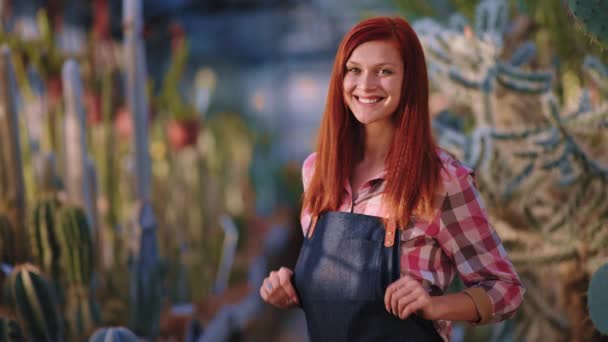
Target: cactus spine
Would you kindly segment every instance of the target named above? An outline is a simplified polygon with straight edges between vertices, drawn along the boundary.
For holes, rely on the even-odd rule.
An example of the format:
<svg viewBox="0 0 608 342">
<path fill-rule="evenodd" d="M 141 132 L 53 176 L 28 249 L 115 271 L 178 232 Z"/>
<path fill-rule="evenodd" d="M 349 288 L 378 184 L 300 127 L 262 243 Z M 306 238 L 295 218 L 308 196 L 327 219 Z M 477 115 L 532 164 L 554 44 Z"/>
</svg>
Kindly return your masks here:
<svg viewBox="0 0 608 342">
<path fill-rule="evenodd" d="M 34 266 L 30 264 L 22 264 L 14 269 L 7 284 L 10 300 L 23 330 L 31 341 L 63 341 L 62 321 L 57 301 L 49 284 L 42 276 L 39 270 Z"/>
<path fill-rule="evenodd" d="M 18 342 L 23 341 L 24 337 L 23 336 L 20 328 L 17 322 L 11 319 L 3 317 L 0 317 L 0 342 Z"/>
<path fill-rule="evenodd" d="M 122 327 L 112 327 L 108 328 L 100 328 L 90 337 L 89 342 L 137 342 L 138 340 L 136 336 L 133 332 L 126 328 Z"/>
</svg>

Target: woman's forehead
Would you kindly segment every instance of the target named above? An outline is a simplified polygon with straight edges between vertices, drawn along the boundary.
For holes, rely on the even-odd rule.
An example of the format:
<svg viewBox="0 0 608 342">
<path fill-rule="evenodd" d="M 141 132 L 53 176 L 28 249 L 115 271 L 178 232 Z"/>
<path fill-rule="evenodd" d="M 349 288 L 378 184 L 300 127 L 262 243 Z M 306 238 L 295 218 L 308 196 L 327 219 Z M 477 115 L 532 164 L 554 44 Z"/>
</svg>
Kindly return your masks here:
<svg viewBox="0 0 608 342">
<path fill-rule="evenodd" d="M 390 64 L 401 65 L 402 63 L 400 54 L 398 50 L 392 42 L 381 40 L 376 40 L 374 41 L 369 41 L 361 44 L 354 49 L 347 61 L 347 63 L 358 64 L 371 64 L 375 65 L 386 64 Z"/>
</svg>

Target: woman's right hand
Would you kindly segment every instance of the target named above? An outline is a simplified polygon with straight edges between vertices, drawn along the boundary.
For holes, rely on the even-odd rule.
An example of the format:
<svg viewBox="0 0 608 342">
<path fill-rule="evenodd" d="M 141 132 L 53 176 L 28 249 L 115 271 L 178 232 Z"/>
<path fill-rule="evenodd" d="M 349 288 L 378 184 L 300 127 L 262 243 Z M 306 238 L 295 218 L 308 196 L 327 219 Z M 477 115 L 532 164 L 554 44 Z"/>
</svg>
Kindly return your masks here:
<svg viewBox="0 0 608 342">
<path fill-rule="evenodd" d="M 259 291 L 260 295 L 264 301 L 278 308 L 285 309 L 299 305 L 299 301 L 295 290 L 291 281 L 293 271 L 285 267 L 281 267 L 279 270 L 270 272 L 269 276 L 264 279 Z"/>
</svg>

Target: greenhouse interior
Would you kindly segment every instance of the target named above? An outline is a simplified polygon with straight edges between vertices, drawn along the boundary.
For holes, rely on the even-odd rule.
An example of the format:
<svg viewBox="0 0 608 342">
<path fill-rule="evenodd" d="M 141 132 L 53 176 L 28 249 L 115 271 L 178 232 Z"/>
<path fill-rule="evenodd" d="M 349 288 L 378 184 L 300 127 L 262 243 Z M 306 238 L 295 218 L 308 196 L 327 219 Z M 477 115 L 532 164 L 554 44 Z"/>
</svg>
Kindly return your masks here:
<svg viewBox="0 0 608 342">
<path fill-rule="evenodd" d="M 0 0 L 0 341 L 259 341 L 302 342 L 311 340 L 302 308 L 279 309 L 260 296 L 266 276 L 283 266 L 294 269 L 305 238 L 301 221 L 303 193 L 302 163 L 315 149 L 330 89 L 332 70 L 341 39 L 360 21 L 378 16 L 403 17 L 420 39 L 428 71 L 430 124 L 436 144 L 473 170 L 485 211 L 525 289 L 521 305 L 512 318 L 488 324 L 453 322 L 450 341 L 495 342 L 524 341 L 608 341 L 608 25 L 608 1 L 586 0 Z M 464 285 L 457 274 L 448 291 L 460 292 Z"/>
</svg>

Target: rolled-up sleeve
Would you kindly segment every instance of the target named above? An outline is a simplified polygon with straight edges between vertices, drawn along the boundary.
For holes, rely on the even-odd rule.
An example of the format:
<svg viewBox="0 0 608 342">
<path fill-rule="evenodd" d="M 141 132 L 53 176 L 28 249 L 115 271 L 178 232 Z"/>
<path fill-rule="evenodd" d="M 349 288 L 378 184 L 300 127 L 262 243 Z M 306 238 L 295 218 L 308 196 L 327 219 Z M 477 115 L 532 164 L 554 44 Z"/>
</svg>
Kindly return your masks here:
<svg viewBox="0 0 608 342">
<path fill-rule="evenodd" d="M 480 320 L 472 323 L 481 324 L 495 322 L 511 318 L 521 304 L 525 290 L 496 232 L 489 221 L 488 215 L 474 181 L 474 177 L 470 170 L 462 167 L 446 185 L 444 202 L 441 207 L 439 232 L 436 238 L 442 249 L 453 261 L 458 273 L 467 288 L 464 293 L 468 295 L 476 305 Z"/>
</svg>

